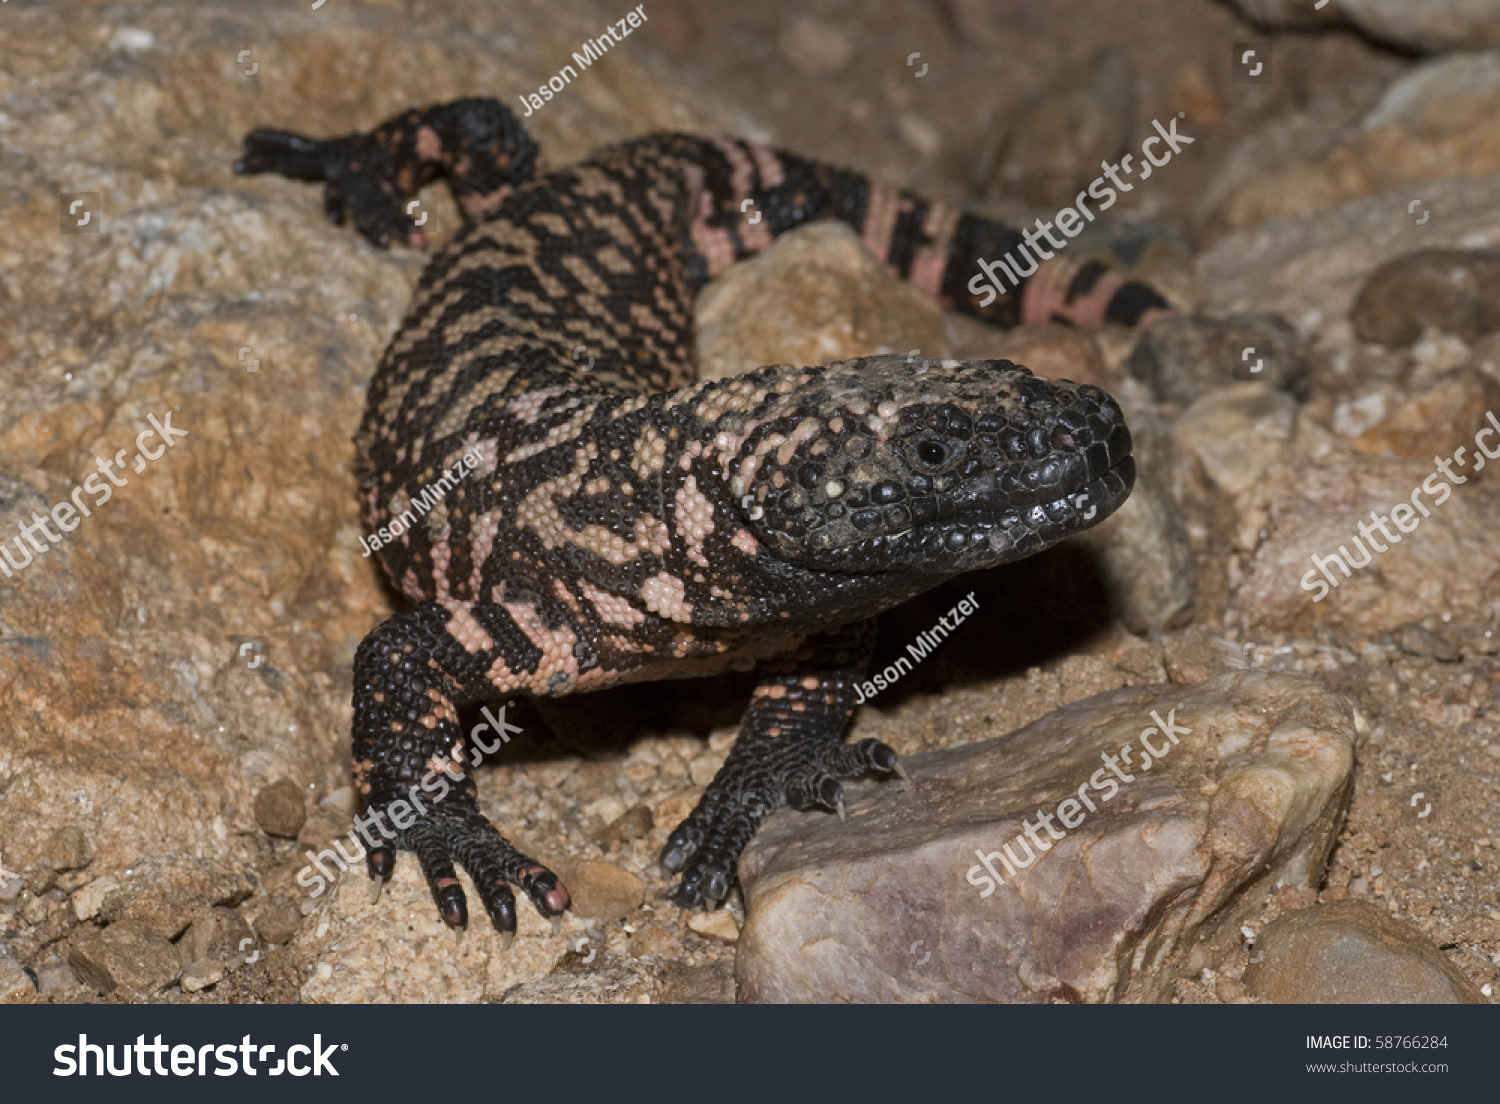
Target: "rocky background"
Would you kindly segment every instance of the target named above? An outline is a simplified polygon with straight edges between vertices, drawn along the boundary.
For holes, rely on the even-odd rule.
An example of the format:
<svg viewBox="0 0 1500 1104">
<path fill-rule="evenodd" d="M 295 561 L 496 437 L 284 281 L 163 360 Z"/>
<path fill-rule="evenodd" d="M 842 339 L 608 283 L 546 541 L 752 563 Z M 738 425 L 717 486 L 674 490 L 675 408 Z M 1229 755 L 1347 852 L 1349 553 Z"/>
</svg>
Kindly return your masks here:
<svg viewBox="0 0 1500 1104">
<path fill-rule="evenodd" d="M 22 1002 L 968 1000 L 1045 1001 L 1492 1001 L 1500 981 L 1500 488 L 1475 471 L 1415 530 L 1319 603 L 1298 586 L 1311 557 L 1349 543 L 1370 511 L 1402 501 L 1500 409 L 1500 3 L 1495 0 L 1139 0 L 812 0 L 797 4 L 646 0 L 647 23 L 527 122 L 554 166 L 651 128 L 699 129 L 765 139 L 1018 221 L 1050 216 L 1112 160 L 1171 117 L 1195 141 L 1069 248 L 1109 256 L 1167 289 L 1185 314 L 1148 334 L 992 330 L 945 313 L 886 276 L 849 234 L 825 226 L 797 234 L 706 290 L 698 306 L 705 371 L 870 353 L 1009 356 L 1043 373 L 1101 383 L 1121 398 L 1140 446 L 1141 482 L 1126 508 L 1098 530 L 1016 567 L 959 580 L 883 619 L 882 667 L 971 590 L 980 609 L 940 651 L 859 713 L 851 737 L 879 736 L 905 755 L 912 782 L 851 786 L 848 818 L 780 813 L 743 858 L 741 892 L 713 913 L 668 904 L 654 855 L 724 759 L 748 686 L 734 678 L 629 689 L 509 714 L 524 730 L 479 777 L 485 810 L 509 836 L 565 875 L 577 905 L 557 930 L 528 910 L 508 952 L 482 924 L 455 942 L 409 860 L 375 905 L 360 865 L 315 897 L 297 872 L 347 830 L 350 661 L 359 639 L 396 607 L 360 545 L 350 442 L 372 367 L 425 260 L 326 225 L 317 187 L 230 174 L 240 136 L 257 124 L 330 134 L 365 128 L 408 105 L 486 93 L 514 106 L 628 5 L 570 0 L 87 3 L 10 1 L 0 12 L 0 535 L 11 536 L 167 413 L 185 436 L 0 588 L 0 1000 Z M 1154 709 L 1188 731 L 1014 882 L 985 897 L 965 873 L 1087 780 L 1105 752 L 1137 740 Z M 451 201 L 438 186 L 420 196 L 430 241 L 458 225 Z"/>
</svg>

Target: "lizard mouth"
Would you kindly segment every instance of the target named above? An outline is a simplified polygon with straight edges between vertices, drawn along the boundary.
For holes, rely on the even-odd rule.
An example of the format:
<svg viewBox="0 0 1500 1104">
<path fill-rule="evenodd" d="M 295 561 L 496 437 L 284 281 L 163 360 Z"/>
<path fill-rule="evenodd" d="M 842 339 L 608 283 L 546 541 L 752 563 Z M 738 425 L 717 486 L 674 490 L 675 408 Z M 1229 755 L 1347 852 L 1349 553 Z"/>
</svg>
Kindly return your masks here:
<svg viewBox="0 0 1500 1104">
<path fill-rule="evenodd" d="M 1060 451 L 1036 464 L 1017 466 L 979 476 L 941 503 L 933 515 L 894 535 L 873 535 L 846 548 L 845 555 L 857 562 L 884 562 L 904 568 L 945 573 L 995 566 L 1021 559 L 1102 522 L 1127 499 L 1134 485 L 1136 472 L 1128 429 L 1121 423 L 1106 440 L 1079 452 Z"/>
</svg>

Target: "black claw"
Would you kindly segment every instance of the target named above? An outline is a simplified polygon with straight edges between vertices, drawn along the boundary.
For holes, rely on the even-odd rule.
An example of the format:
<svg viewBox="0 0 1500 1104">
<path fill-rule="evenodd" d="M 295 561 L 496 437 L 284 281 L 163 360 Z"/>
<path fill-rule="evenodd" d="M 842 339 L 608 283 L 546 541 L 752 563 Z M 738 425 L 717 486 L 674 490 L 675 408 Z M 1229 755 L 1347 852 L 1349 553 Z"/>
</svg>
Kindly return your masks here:
<svg viewBox="0 0 1500 1104">
<path fill-rule="evenodd" d="M 872 765 L 881 771 L 889 773 L 895 772 L 898 758 L 893 749 L 881 742 L 873 740 L 863 742 L 864 751 Z"/>
<path fill-rule="evenodd" d="M 377 847 L 367 853 L 367 867 L 372 878 L 385 878 L 390 876 L 393 871 L 395 863 L 395 851 L 388 847 Z"/>
<path fill-rule="evenodd" d="M 825 778 L 818 784 L 818 799 L 820 803 L 830 810 L 837 809 L 843 802 L 843 788 L 837 780 L 830 778 Z"/>
<path fill-rule="evenodd" d="M 517 929 L 517 914 L 514 894 L 502 880 L 497 879 L 484 895 L 484 904 L 496 931 L 502 934 L 514 933 Z"/>
<path fill-rule="evenodd" d="M 672 832 L 662 853 L 660 861 L 664 869 L 669 873 L 675 874 L 683 870 L 701 844 L 701 834 L 684 825 Z"/>
<path fill-rule="evenodd" d="M 466 900 L 461 887 L 453 885 L 437 889 L 434 894 L 440 913 L 446 925 L 451 928 L 465 928 L 468 920 Z"/>
<path fill-rule="evenodd" d="M 704 890 L 704 897 L 713 901 L 722 900 L 729 892 L 729 881 L 722 872 L 716 871 L 709 877 L 708 883 Z"/>
<path fill-rule="evenodd" d="M 523 887 L 540 913 L 545 916 L 559 915 L 568 908 L 571 902 L 569 893 L 554 873 L 538 866 L 531 872 L 523 876 L 521 880 Z"/>
</svg>

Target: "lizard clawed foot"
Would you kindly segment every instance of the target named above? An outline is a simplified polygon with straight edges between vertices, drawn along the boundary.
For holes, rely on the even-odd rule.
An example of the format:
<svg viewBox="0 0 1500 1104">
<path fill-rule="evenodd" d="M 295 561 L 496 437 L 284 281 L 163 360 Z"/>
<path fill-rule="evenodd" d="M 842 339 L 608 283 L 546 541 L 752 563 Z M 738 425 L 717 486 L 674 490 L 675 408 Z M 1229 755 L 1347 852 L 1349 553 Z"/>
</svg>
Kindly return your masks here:
<svg viewBox="0 0 1500 1104">
<path fill-rule="evenodd" d="M 670 834 L 660 860 L 665 870 L 683 874 L 673 900 L 684 908 L 711 907 L 726 896 L 735 879 L 738 858 L 763 820 L 784 803 L 798 809 L 823 808 L 845 818 L 843 789 L 838 779 L 853 779 L 874 769 L 892 775 L 898 770 L 896 753 L 882 742 L 869 738 L 852 745 L 829 739 L 741 738 L 693 812 Z"/>
<path fill-rule="evenodd" d="M 239 176 L 273 172 L 297 179 L 325 179 L 325 211 L 332 224 L 341 225 L 351 216 L 356 229 L 377 247 L 387 249 L 392 241 L 400 241 L 419 249 L 425 241 L 414 220 L 404 209 L 400 175 L 384 143 L 372 136 L 354 135 L 321 141 L 288 132 L 263 128 L 253 131 L 244 138 L 244 154 L 233 168 Z"/>
<path fill-rule="evenodd" d="M 455 860 L 462 864 L 472 878 L 491 921 L 507 945 L 517 929 L 516 904 L 512 884 L 525 892 L 543 917 L 556 917 L 570 906 L 570 894 L 554 873 L 518 851 L 472 806 L 467 807 L 457 795 L 418 818 L 369 852 L 366 863 L 373 878 L 388 879 L 395 866 L 396 849 L 414 851 L 441 917 L 450 928 L 463 929 L 468 923 L 467 899 L 456 875 Z"/>
<path fill-rule="evenodd" d="M 537 148 L 508 108 L 493 99 L 471 98 L 401 113 L 369 132 L 319 140 L 280 130 L 259 127 L 244 138 L 244 153 L 233 168 L 240 176 L 272 172 L 301 180 L 326 180 L 325 209 L 330 220 L 341 225 L 349 217 L 361 234 L 382 250 L 396 240 L 421 249 L 426 241 L 419 228 L 427 217 L 413 218 L 411 200 L 425 183 L 440 175 L 446 177 L 466 222 L 490 215 L 515 187 L 531 178 L 537 166 Z"/>
</svg>

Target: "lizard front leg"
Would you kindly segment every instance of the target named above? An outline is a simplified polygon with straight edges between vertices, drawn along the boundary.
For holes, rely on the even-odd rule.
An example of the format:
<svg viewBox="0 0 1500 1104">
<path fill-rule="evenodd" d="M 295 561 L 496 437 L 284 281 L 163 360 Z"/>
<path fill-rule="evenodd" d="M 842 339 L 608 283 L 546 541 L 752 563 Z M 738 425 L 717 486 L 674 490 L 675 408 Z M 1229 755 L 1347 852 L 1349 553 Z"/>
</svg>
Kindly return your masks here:
<svg viewBox="0 0 1500 1104">
<path fill-rule="evenodd" d="M 683 872 L 674 900 L 684 907 L 711 905 L 728 894 L 739 855 L 767 816 L 783 804 L 800 809 L 820 807 L 843 815 L 843 792 L 838 780 L 857 777 L 871 770 L 902 774 L 893 749 L 872 738 L 848 745 L 841 739 L 856 702 L 856 684 L 864 676 L 874 644 L 875 624 L 869 620 L 811 638 L 798 651 L 764 664 L 765 677 L 754 693 L 733 749 L 693 812 L 670 835 L 660 861 L 669 872 Z"/>
<path fill-rule="evenodd" d="M 445 176 L 466 220 L 473 222 L 489 215 L 514 188 L 531 178 L 537 166 L 537 147 L 509 110 L 491 98 L 471 98 L 400 113 L 370 131 L 321 140 L 272 128 L 257 128 L 244 138 L 244 154 L 233 168 L 240 176 L 271 172 L 297 179 L 326 181 L 325 208 L 330 220 L 340 225 L 348 214 L 361 234 L 383 249 L 396 239 L 419 249 L 425 241 L 402 203 L 437 175 Z"/>
<path fill-rule="evenodd" d="M 544 917 L 558 915 L 571 903 L 568 892 L 554 874 L 510 845 L 479 811 L 466 742 L 456 720 L 458 705 L 492 699 L 502 692 L 488 679 L 502 651 L 491 638 L 480 645 L 473 637 L 484 632 L 470 615 L 429 601 L 388 620 L 365 638 L 355 656 L 353 748 L 354 776 L 367 808 L 368 868 L 374 879 L 390 876 L 398 850 L 414 851 L 444 922 L 457 929 L 467 924 L 467 904 L 453 866 L 456 860 L 469 872 L 496 930 L 509 940 L 518 926 L 512 884 L 524 890 Z"/>
</svg>

